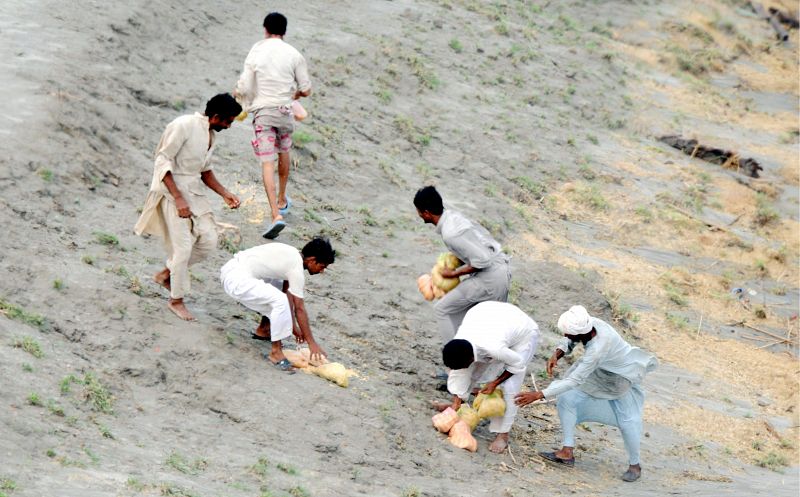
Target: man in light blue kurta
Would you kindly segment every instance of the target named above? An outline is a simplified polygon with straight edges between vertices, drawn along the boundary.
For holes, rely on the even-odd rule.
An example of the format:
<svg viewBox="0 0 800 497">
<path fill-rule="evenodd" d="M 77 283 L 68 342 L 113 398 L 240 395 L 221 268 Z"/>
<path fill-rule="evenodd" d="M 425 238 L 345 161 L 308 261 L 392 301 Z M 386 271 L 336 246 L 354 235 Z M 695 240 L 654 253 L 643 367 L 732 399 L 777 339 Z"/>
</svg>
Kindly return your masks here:
<svg viewBox="0 0 800 497">
<path fill-rule="evenodd" d="M 642 431 L 642 420 L 644 393 L 640 385 L 646 373 L 658 367 L 656 357 L 627 343 L 608 323 L 590 316 L 583 306 L 574 306 L 559 317 L 558 328 L 565 336 L 559 344 L 547 364 L 547 371 L 550 375 L 560 358 L 570 353 L 579 342 L 584 345 L 585 353 L 568 371 L 564 379 L 553 381 L 544 391 L 526 392 L 516 396 L 517 405 L 522 406 L 541 399 L 558 398 L 557 408 L 562 426 L 562 449 L 556 452 L 544 452 L 539 454 L 549 461 L 570 466 L 574 465 L 575 428 L 578 423 L 589 421 L 619 427 L 629 459 L 629 468 L 621 478 L 626 481 L 634 481 L 640 478 L 641 472 L 639 448 Z"/>
</svg>

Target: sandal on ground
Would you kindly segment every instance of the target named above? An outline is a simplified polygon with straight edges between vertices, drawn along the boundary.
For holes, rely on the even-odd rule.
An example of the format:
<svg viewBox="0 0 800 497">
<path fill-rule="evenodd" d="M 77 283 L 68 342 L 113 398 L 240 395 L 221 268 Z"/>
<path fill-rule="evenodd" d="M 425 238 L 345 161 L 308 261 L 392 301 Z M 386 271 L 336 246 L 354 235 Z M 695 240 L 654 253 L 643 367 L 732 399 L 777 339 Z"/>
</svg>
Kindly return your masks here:
<svg viewBox="0 0 800 497">
<path fill-rule="evenodd" d="M 292 201 L 291 199 L 287 194 L 286 197 L 287 202 L 285 207 L 281 208 L 279 206 L 279 212 L 281 216 L 283 216 L 287 215 L 289 211 L 292 206 Z"/>
<path fill-rule="evenodd" d="M 637 480 L 641 477 L 641 468 L 638 473 L 630 470 L 629 468 L 621 477 L 623 481 L 628 482 L 633 482 Z"/>
<path fill-rule="evenodd" d="M 282 230 L 286 227 L 286 223 L 282 220 L 278 220 L 271 223 L 267 229 L 262 233 L 262 236 L 267 239 L 273 239 L 277 237 Z"/>
<path fill-rule="evenodd" d="M 539 452 L 538 455 L 547 461 L 560 465 L 569 467 L 573 467 L 575 463 L 575 458 L 564 459 L 557 456 L 555 452 Z"/>
<path fill-rule="evenodd" d="M 293 372 L 294 368 L 291 364 L 288 359 L 285 358 L 280 361 L 276 363 L 272 363 L 275 367 L 282 371 L 289 372 Z"/>
<path fill-rule="evenodd" d="M 264 336 L 258 335 L 255 333 L 251 333 L 251 338 L 256 340 L 271 341 L 271 336 Z"/>
</svg>

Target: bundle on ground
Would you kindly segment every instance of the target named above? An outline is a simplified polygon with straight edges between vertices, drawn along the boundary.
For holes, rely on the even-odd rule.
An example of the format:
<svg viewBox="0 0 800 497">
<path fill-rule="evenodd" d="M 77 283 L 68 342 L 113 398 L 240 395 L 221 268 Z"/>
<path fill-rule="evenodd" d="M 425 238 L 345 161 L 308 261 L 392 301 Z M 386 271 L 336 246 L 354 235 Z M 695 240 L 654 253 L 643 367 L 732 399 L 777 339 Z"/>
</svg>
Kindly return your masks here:
<svg viewBox="0 0 800 497">
<path fill-rule="evenodd" d="M 337 383 L 340 387 L 347 387 L 349 383 L 349 377 L 355 374 L 353 371 L 348 370 L 345 366 L 340 363 L 326 363 L 316 367 L 312 366 L 308 367 L 310 371 L 315 374 L 330 381 Z"/>
<path fill-rule="evenodd" d="M 459 418 L 467 423 L 470 428 L 470 430 L 474 430 L 477 426 L 480 420 L 480 417 L 478 411 L 467 404 L 462 404 L 462 406 L 458 409 L 457 413 Z"/>
<path fill-rule="evenodd" d="M 503 416 L 505 413 L 505 403 L 502 389 L 497 388 L 493 393 L 487 395 L 480 392 L 473 403 L 473 406 L 478 412 L 480 419 Z"/>
<path fill-rule="evenodd" d="M 463 420 L 458 420 L 450 430 L 448 439 L 451 444 L 459 448 L 465 449 L 473 452 L 477 452 L 477 440 L 472 436 L 470 426 Z"/>
<path fill-rule="evenodd" d="M 436 429 L 443 433 L 448 433 L 452 427 L 459 419 L 459 415 L 450 406 L 443 411 L 434 415 L 432 419 L 433 424 Z"/>
</svg>

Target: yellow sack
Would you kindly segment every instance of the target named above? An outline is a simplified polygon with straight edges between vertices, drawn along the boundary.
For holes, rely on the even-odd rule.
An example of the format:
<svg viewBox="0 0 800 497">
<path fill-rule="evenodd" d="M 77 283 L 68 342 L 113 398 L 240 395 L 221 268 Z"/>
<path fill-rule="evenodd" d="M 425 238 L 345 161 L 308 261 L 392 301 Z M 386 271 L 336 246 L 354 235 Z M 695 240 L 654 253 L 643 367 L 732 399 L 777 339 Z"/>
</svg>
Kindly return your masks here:
<svg viewBox="0 0 800 497">
<path fill-rule="evenodd" d="M 337 383 L 340 387 L 347 387 L 349 383 L 349 376 L 355 375 L 352 371 L 348 370 L 345 366 L 340 363 L 329 363 L 314 367 L 308 367 L 315 374 L 330 381 Z"/>
<path fill-rule="evenodd" d="M 480 393 L 478 395 L 473 403 L 474 408 L 477 409 L 479 417 L 482 419 L 492 417 L 499 417 L 504 415 L 506 406 L 502 389 L 498 388 L 492 393 L 488 395 Z"/>
<path fill-rule="evenodd" d="M 443 252 L 438 256 L 437 260 L 437 264 L 448 269 L 455 269 L 464 264 L 457 256 L 450 252 Z"/>
<path fill-rule="evenodd" d="M 476 410 L 467 404 L 462 404 L 462 406 L 458 409 L 457 413 L 459 418 L 465 422 L 470 428 L 470 430 L 474 430 L 477 426 L 480 420 L 480 416 Z"/>
<path fill-rule="evenodd" d="M 442 267 L 437 263 L 431 270 L 431 276 L 433 284 L 437 287 L 445 292 L 448 292 L 455 288 L 460 282 L 460 278 L 446 278 L 442 277 L 441 272 Z"/>
</svg>

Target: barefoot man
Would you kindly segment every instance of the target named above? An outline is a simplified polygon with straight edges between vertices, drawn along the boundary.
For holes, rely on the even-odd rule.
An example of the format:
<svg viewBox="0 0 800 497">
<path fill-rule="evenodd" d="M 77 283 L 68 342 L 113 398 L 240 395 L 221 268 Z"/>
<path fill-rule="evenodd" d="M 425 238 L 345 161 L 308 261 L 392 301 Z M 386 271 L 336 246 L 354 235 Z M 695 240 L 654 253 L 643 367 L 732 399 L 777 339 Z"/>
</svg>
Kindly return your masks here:
<svg viewBox="0 0 800 497">
<path fill-rule="evenodd" d="M 150 234 L 163 237 L 167 256 L 166 267 L 154 276 L 155 281 L 170 291 L 169 309 L 184 320 L 195 320 L 184 304 L 184 298 L 190 288 L 189 266 L 207 257 L 217 246 L 217 231 L 206 189 L 210 189 L 222 197 L 230 208 L 239 208 L 240 200 L 220 184 L 212 170 L 211 159 L 215 146 L 215 133 L 230 128 L 233 119 L 241 112 L 241 107 L 230 94 L 218 94 L 207 102 L 204 115 L 198 113 L 179 117 L 167 125 L 156 150 L 154 172 L 149 192 L 141 215 L 135 227 L 136 235 Z"/>
<path fill-rule="evenodd" d="M 298 343 L 308 343 L 312 359 L 319 360 L 326 354 L 313 338 L 304 302 L 304 270 L 313 275 L 322 273 L 335 260 L 335 252 L 327 239 L 316 237 L 306 244 L 301 251 L 283 243 L 270 243 L 254 247 L 237 253 L 221 268 L 221 281 L 225 292 L 238 302 L 261 315 L 261 322 L 251 337 L 255 339 L 271 341 L 269 360 L 281 370 L 287 371 L 293 369 L 282 351 L 282 341 L 294 333 Z"/>
<path fill-rule="evenodd" d="M 275 239 L 286 224 L 283 218 L 291 206 L 291 199 L 285 194 L 290 168 L 291 135 L 294 129 L 294 119 L 291 106 L 292 101 L 311 95 L 311 84 L 305 59 L 296 49 L 283 40 L 287 25 L 286 17 L 274 11 L 264 18 L 265 38 L 254 45 L 245 59 L 244 68 L 238 81 L 234 93 L 248 112 L 252 114 L 255 138 L 252 142 L 255 155 L 262 165 L 262 178 L 271 212 L 271 220 L 266 226 L 262 236 L 269 239 Z M 278 159 L 278 172 L 279 180 L 277 197 L 274 176 L 276 155 Z"/>
<path fill-rule="evenodd" d="M 443 348 L 443 362 L 450 370 L 447 384 L 448 390 L 453 396 L 452 404 L 436 404 L 437 408 L 442 409 L 450 406 L 456 411 L 475 388 L 484 383 L 481 393 L 490 394 L 498 387 L 502 387 L 506 407 L 504 416 L 490 418 L 490 432 L 498 434 L 488 449 L 495 453 L 502 453 L 508 445 L 509 433 L 517 412 L 513 399 L 520 390 L 525 377 L 526 368 L 536 352 L 539 335 L 538 324 L 520 309 L 510 303 L 489 301 L 477 304 L 467 312 L 455 336 Z"/>
<path fill-rule="evenodd" d="M 540 452 L 540 456 L 557 465 L 574 466 L 575 428 L 578 423 L 593 422 L 619 427 L 629 459 L 629 467 L 622 477 L 623 481 L 632 482 L 641 477 L 640 446 L 644 393 L 640 385 L 646 373 L 655 369 L 658 363 L 655 357 L 639 348 L 630 346 L 608 323 L 590 316 L 583 306 L 575 305 L 560 316 L 557 325 L 564 337 L 547 363 L 547 373 L 551 375 L 559 359 L 572 351 L 578 343 L 583 344 L 585 353 L 568 371 L 564 379 L 554 381 L 542 391 L 522 393 L 516 396 L 516 405 L 523 406 L 540 399 L 558 398 L 557 408 L 562 428 L 562 448 L 556 452 Z"/>
</svg>

